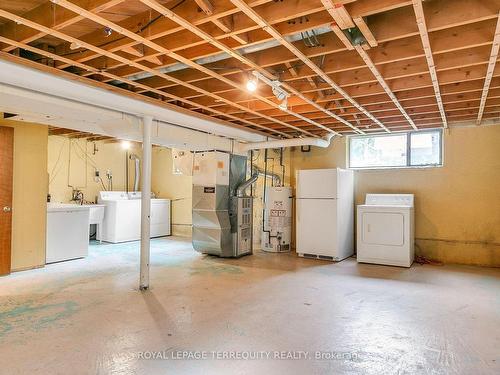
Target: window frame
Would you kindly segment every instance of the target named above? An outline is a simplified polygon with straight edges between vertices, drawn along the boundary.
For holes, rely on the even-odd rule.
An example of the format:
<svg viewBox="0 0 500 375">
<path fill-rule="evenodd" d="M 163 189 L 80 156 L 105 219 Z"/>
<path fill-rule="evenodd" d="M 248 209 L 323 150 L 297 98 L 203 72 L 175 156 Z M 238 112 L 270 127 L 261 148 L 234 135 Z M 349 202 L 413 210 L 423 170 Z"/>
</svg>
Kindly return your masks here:
<svg viewBox="0 0 500 375">
<path fill-rule="evenodd" d="M 347 136 L 346 158 L 347 162 L 347 168 L 355 170 L 371 170 L 402 169 L 411 169 L 434 168 L 438 168 L 443 167 L 443 150 L 444 144 L 442 128 L 435 128 L 433 129 L 429 129 L 414 131 L 400 131 L 388 133 L 357 135 L 351 135 Z M 406 134 L 406 165 L 398 166 L 378 166 L 356 167 L 351 167 L 351 156 L 350 152 L 351 148 L 351 139 L 374 137 L 383 137 L 401 135 Z M 439 133 L 439 162 L 436 164 L 421 164 L 411 165 L 411 139 L 413 134 L 418 135 L 428 133 Z"/>
</svg>

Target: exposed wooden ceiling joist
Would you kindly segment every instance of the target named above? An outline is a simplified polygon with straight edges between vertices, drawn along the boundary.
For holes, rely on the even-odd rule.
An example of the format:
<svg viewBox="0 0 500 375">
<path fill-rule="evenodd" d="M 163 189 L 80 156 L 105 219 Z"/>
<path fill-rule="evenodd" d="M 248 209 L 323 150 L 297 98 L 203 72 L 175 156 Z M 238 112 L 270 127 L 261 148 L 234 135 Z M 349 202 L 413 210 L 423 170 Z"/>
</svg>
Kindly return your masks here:
<svg viewBox="0 0 500 375">
<path fill-rule="evenodd" d="M 446 115 L 441 96 L 438 79 L 434 62 L 433 55 L 429 39 L 427 26 L 426 24 L 424 12 L 422 5 L 422 0 L 413 0 L 413 7 L 415 12 L 417 23 L 425 55 L 427 62 L 431 79 L 440 113 L 443 123 L 443 127 L 446 128 L 448 127 Z"/>
<path fill-rule="evenodd" d="M 482 118 L 491 82 L 495 69 L 498 58 L 500 45 L 500 12 L 499 15 L 492 45 L 491 52 L 483 88 L 481 96 L 481 100 L 480 105 L 478 111 L 478 116 L 476 122 L 477 125 L 480 125 Z"/>
<path fill-rule="evenodd" d="M 238 82 L 229 79 L 213 71 L 182 56 L 160 45 L 126 29 L 97 15 L 66 0 L 57 0 L 57 4 L 86 17 L 127 37 L 141 43 L 166 55 L 190 67 L 208 75 L 240 90 L 245 92 L 245 86 Z M 250 95 L 272 107 L 280 108 L 279 104 L 260 95 L 255 93 L 250 93 Z M 291 110 L 287 109 L 286 112 L 321 128 L 326 128 L 296 113 Z M 314 135 L 309 132 L 289 124 L 290 128 L 308 135 Z M 171 19 L 176 13 L 170 12 Z M 183 27 L 188 26 L 185 23 Z"/>
<path fill-rule="evenodd" d="M 339 86 L 319 67 L 302 52 L 286 39 L 272 26 L 242 0 L 231 0 L 231 2 L 244 12 L 247 16 L 254 20 L 261 28 L 267 32 L 282 45 L 288 49 L 336 91 L 355 106 L 358 110 L 368 117 L 383 129 L 390 133 L 390 130 L 370 113 L 361 106 Z"/>
<path fill-rule="evenodd" d="M 182 26 L 191 31 L 201 38 L 205 40 L 252 69 L 262 74 L 266 77 L 273 80 L 279 80 L 273 74 L 231 48 L 228 47 L 211 36 L 199 28 L 185 20 L 166 8 L 155 0 L 139 0 L 142 2 L 173 20 Z M 364 133 L 341 117 L 317 104 L 305 96 L 299 91 L 287 84 L 281 85 L 287 90 L 301 99 L 305 102 L 316 107 L 316 108 L 359 133 Z M 329 132 L 336 134 L 336 132 L 331 129 L 316 123 L 305 117 L 302 117 L 303 120 L 319 127 Z M 290 110 L 283 111 L 294 115 Z"/>
<path fill-rule="evenodd" d="M 495 31 L 500 9 L 500 0 L 437 0 L 424 2 L 413 0 L 346 0 L 324 1 L 310 0 L 275 2 L 271 0 L 210 0 L 207 10 L 199 11 L 197 1 L 150 0 L 127 2 L 120 0 L 49 0 L 25 13 L 9 11 L 0 4 L 0 48 L 19 62 L 28 60 L 55 66 L 47 71 L 74 75 L 113 90 L 126 90 L 131 95 L 164 105 L 169 103 L 185 110 L 208 114 L 232 124 L 260 130 L 276 136 L 321 135 L 328 131 L 346 133 L 427 128 L 469 120 L 480 122 L 482 117 L 489 122 L 500 113 L 500 72 Z M 262 85 L 255 94 L 248 93 L 244 86 L 250 71 L 256 71 L 272 80 L 278 80 L 291 95 L 288 101 L 289 112 L 281 111 L 269 87 Z M 369 44 L 355 51 L 350 40 L 337 24 L 343 28 L 358 27 Z M 170 16 L 177 16 L 186 23 L 162 15 L 164 9 L 171 9 Z M 209 3 L 204 0 L 201 9 Z"/>
</svg>

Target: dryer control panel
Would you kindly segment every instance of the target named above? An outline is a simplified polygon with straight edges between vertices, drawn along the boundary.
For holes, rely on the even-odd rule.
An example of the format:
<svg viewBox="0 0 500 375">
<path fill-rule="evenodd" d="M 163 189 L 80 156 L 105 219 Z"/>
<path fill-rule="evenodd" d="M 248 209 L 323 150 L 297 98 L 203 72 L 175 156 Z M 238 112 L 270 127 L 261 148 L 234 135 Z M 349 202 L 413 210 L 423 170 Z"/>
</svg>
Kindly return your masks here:
<svg viewBox="0 0 500 375">
<path fill-rule="evenodd" d="M 365 202 L 366 205 L 389 206 L 405 206 L 414 207 L 414 194 L 367 194 Z"/>
</svg>

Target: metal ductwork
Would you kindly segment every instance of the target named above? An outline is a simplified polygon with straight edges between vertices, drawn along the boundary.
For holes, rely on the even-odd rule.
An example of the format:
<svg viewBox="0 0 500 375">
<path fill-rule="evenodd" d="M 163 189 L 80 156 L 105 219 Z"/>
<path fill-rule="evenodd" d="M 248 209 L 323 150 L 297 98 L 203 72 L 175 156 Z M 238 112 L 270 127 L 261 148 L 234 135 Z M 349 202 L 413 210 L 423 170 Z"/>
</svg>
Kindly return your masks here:
<svg viewBox="0 0 500 375">
<path fill-rule="evenodd" d="M 251 186 L 252 184 L 256 182 L 260 174 L 258 171 L 255 171 L 252 176 L 237 187 L 237 197 L 244 197 L 245 190 Z"/>
<path fill-rule="evenodd" d="M 253 166 L 254 175 L 256 173 L 260 176 L 264 177 L 265 178 L 272 178 L 273 182 L 273 185 L 277 187 L 282 186 L 282 180 L 280 175 L 276 173 L 268 171 L 267 172 L 260 168 L 261 167 Z"/>
</svg>

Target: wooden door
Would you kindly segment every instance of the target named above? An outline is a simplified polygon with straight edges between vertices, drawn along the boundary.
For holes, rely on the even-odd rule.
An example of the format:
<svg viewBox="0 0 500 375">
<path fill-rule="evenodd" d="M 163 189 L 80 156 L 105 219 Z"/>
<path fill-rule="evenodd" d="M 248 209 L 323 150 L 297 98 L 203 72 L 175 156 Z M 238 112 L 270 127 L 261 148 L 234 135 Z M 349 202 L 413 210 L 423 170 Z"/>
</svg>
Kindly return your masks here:
<svg viewBox="0 0 500 375">
<path fill-rule="evenodd" d="M 14 129 L 0 126 L 0 275 L 9 274 L 11 269 L 11 245 L 12 223 L 12 209 L 13 175 L 13 151 Z"/>
</svg>

